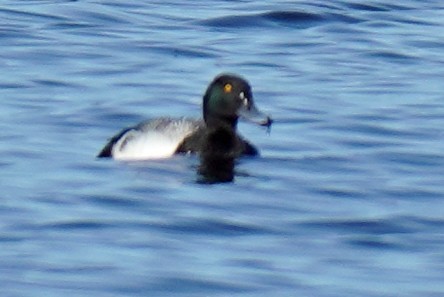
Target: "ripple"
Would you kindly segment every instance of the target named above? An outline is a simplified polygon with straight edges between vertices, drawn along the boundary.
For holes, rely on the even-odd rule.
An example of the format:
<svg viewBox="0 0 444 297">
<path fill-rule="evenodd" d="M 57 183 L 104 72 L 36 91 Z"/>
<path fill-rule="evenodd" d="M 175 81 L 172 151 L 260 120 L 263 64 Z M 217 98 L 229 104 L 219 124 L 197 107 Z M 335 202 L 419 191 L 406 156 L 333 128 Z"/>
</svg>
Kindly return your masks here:
<svg viewBox="0 0 444 297">
<path fill-rule="evenodd" d="M 59 80 L 43 79 L 36 79 L 31 81 L 39 85 L 46 87 L 50 87 L 67 88 L 77 88 L 81 86 L 70 82 L 68 82 Z"/>
<path fill-rule="evenodd" d="M 419 152 L 403 152 L 397 151 L 395 152 L 386 152 L 376 153 L 375 157 L 386 162 L 395 163 L 397 164 L 408 165 L 423 167 L 440 167 L 444 165 L 444 156 L 439 156 L 435 154 L 431 154 Z"/>
<path fill-rule="evenodd" d="M 61 222 L 53 223 L 42 225 L 39 226 L 39 229 L 63 230 L 101 230 L 109 228 L 115 225 L 112 224 L 94 221 L 85 221 L 77 220 L 75 221 Z"/>
<path fill-rule="evenodd" d="M 402 53 L 401 53 L 397 51 L 384 50 L 381 50 L 377 51 L 372 51 L 365 54 L 366 55 L 370 58 L 382 59 L 383 60 L 388 62 L 395 63 L 410 64 L 418 58 L 414 56 Z"/>
<path fill-rule="evenodd" d="M 271 233 L 267 228 L 250 225 L 237 223 L 233 223 L 225 221 L 219 220 L 204 220 L 200 219 L 198 220 L 188 221 L 165 224 L 157 224 L 153 225 L 154 228 L 159 229 L 163 231 L 186 234 L 191 235 L 201 235 L 230 236 L 253 235 L 258 234 Z"/>
<path fill-rule="evenodd" d="M 336 131 L 344 131 L 356 133 L 368 136 L 383 137 L 398 137 L 404 139 L 415 139 L 422 136 L 423 133 L 407 130 L 400 128 L 393 128 L 388 126 L 384 127 L 376 123 L 372 124 L 360 123 L 356 123 L 352 124 L 344 125 L 340 124 L 323 128 L 326 129 Z"/>
<path fill-rule="evenodd" d="M 326 195 L 334 197 L 340 199 L 348 198 L 349 199 L 364 199 L 368 197 L 369 195 L 365 193 L 361 192 L 357 190 L 340 188 L 336 187 L 328 187 L 330 188 L 326 188 L 316 189 L 314 190 L 323 195 Z"/>
<path fill-rule="evenodd" d="M 268 22 L 284 25 L 298 25 L 308 27 L 323 21 L 324 19 L 321 15 L 317 14 L 299 11 L 273 11 L 264 13 L 245 15 L 237 15 L 212 18 L 200 21 L 201 24 L 214 27 L 228 27 L 243 28 L 263 26 L 268 26 Z"/>
<path fill-rule="evenodd" d="M 72 19 L 74 19 L 78 22 L 89 22 L 101 25 L 109 24 L 114 26 L 118 24 L 123 25 L 131 24 L 131 19 L 118 13 L 111 13 L 111 11 L 97 11 L 85 10 L 74 10 L 70 11 L 70 15 Z M 104 7 L 99 5 L 96 8 Z M 67 24 L 71 23 L 71 21 L 68 21 Z"/>
<path fill-rule="evenodd" d="M 117 196 L 93 195 L 87 195 L 89 196 L 82 198 L 89 202 L 95 204 L 97 204 L 109 207 L 128 208 L 134 208 L 136 209 L 146 205 L 144 201 L 132 199 L 124 197 Z"/>
<path fill-rule="evenodd" d="M 141 45 L 143 46 L 139 46 L 139 49 L 152 51 L 157 52 L 163 54 L 170 54 L 176 57 L 181 57 L 202 58 L 214 58 L 218 56 L 214 51 L 206 50 L 202 47 L 196 48 L 198 47 L 173 46 L 146 45 Z"/>
<path fill-rule="evenodd" d="M 286 23 L 307 22 L 319 22 L 325 20 L 322 16 L 318 14 L 299 11 L 271 11 L 273 12 L 268 12 L 258 15 L 267 20 L 280 23 Z"/>
<path fill-rule="evenodd" d="M 93 24 L 84 23 L 80 23 L 75 21 L 67 21 L 63 22 L 59 22 L 48 25 L 47 28 L 51 30 L 63 30 L 82 29 L 93 29 L 98 27 L 97 25 Z"/>
<path fill-rule="evenodd" d="M 238 293 L 255 290 L 254 288 L 243 285 L 232 283 L 207 279 L 195 279 L 187 277 L 170 277 L 166 278 L 159 278 L 152 289 L 162 291 L 174 292 L 191 293 L 202 293 L 202 291 L 206 292 L 210 291 L 214 292 Z"/>
<path fill-rule="evenodd" d="M 10 18 L 13 16 L 16 17 L 20 17 L 21 20 L 23 20 L 23 17 L 29 18 L 35 20 L 41 21 L 41 20 L 45 21 L 49 20 L 56 21 L 62 21 L 66 20 L 66 18 L 54 15 L 39 13 L 26 11 L 22 10 L 8 9 L 4 8 L 0 8 L 0 14 L 3 14 Z"/>
<path fill-rule="evenodd" d="M 257 15 L 246 15 L 242 16 L 230 16 L 220 17 L 208 19 L 198 22 L 198 23 L 206 26 L 217 27 L 221 27 L 244 28 L 261 26 L 260 20 Z"/>
<path fill-rule="evenodd" d="M 412 188 L 387 189 L 379 191 L 382 195 L 390 199 L 395 199 L 399 200 L 401 199 L 413 201 L 423 201 L 438 200 L 442 199 L 442 192 L 438 190 L 433 191 L 429 189 L 421 189 L 410 187 Z"/>
<path fill-rule="evenodd" d="M 371 219 L 367 220 L 363 219 L 359 220 L 335 220 L 315 221 L 301 224 L 303 228 L 322 230 L 334 229 L 343 232 L 355 234 L 371 234 L 375 235 L 388 234 L 411 233 L 416 230 L 410 226 L 406 226 L 405 222 L 402 220 L 390 218 L 391 219 Z"/>
<path fill-rule="evenodd" d="M 400 282 L 409 284 L 408 289 L 428 295 L 442 284 L 443 240 L 443 175 L 444 161 L 442 131 L 444 115 L 442 84 L 442 10 L 430 8 L 438 1 L 409 1 L 391 5 L 382 0 L 368 1 L 349 0 L 304 2 L 278 1 L 268 3 L 221 1 L 206 3 L 171 1 L 88 1 L 10 1 L 0 8 L 0 39 L 4 50 L 0 53 L 2 105 L 1 168 L 2 201 L 0 235 L 1 281 L 3 294 L 57 296 L 67 292 L 86 296 L 119 295 L 211 295 L 328 296 L 379 296 L 399 293 Z M 220 71 L 233 71 L 249 78 L 257 98 L 263 98 L 276 121 L 270 136 L 242 123 L 239 130 L 262 151 L 263 157 L 239 160 L 235 184 L 206 186 L 195 184 L 198 158 L 181 156 L 160 162 L 127 163 L 95 160 L 94 155 L 106 139 L 118 129 L 158 115 L 196 114 L 207 82 Z"/>
<path fill-rule="evenodd" d="M 357 10 L 366 11 L 379 12 L 388 11 L 390 10 L 387 6 L 383 5 L 370 4 L 356 3 L 351 3 L 344 5 L 346 6 L 353 9 Z"/>
<path fill-rule="evenodd" d="M 349 244 L 358 248 L 378 249 L 391 250 L 405 250 L 406 248 L 404 245 L 388 241 L 388 240 L 382 238 L 372 237 L 362 237 L 358 238 L 355 238 L 344 241 Z"/>
<path fill-rule="evenodd" d="M 33 85 L 29 84 L 15 82 L 7 83 L 4 82 L 0 83 L 0 89 L 20 89 L 31 88 L 32 86 Z"/>
</svg>

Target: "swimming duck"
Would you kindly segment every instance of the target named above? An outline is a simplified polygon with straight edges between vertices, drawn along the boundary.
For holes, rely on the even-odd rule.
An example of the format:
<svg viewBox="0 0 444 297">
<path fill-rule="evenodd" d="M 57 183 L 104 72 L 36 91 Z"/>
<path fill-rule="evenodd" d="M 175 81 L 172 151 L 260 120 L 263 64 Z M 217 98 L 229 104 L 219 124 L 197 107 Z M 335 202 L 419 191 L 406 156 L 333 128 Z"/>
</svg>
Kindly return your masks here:
<svg viewBox="0 0 444 297">
<path fill-rule="evenodd" d="M 110 140 L 96 157 L 110 157 L 120 160 L 140 160 L 164 158 L 180 153 L 197 153 L 206 158 L 217 159 L 220 155 L 221 159 L 230 158 L 235 158 L 245 155 L 253 156 L 258 154 L 258 150 L 254 146 L 237 134 L 236 130 L 239 116 L 262 126 L 271 127 L 272 119 L 258 110 L 254 103 L 250 84 L 243 78 L 233 74 L 219 74 L 209 85 L 203 97 L 203 120 L 184 118 L 175 119 L 165 117 L 143 122 L 135 126 L 123 130 L 110 139 Z"/>
</svg>

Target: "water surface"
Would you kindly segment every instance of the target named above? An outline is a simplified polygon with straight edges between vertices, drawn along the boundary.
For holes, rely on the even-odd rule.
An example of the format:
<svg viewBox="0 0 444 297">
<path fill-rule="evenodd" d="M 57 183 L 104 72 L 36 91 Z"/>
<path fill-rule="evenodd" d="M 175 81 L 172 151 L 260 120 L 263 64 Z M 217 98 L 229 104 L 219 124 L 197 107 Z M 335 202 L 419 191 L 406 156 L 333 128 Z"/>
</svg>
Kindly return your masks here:
<svg viewBox="0 0 444 297">
<path fill-rule="evenodd" d="M 390 5 L 383 1 L 270 1 L 266 3 L 221 1 L 194 2 L 172 1 L 27 1 L 4 1 L 0 7 L 0 98 L 2 105 L 0 113 L 0 282 L 3 296 L 389 296 L 443 296 L 444 240 L 443 200 L 444 150 L 443 136 L 444 8 L 440 1 L 405 1 Z M 251 82 L 258 107 L 272 115 L 275 122 L 270 132 L 242 122 L 238 129 L 261 150 L 261 157 L 238 160 L 234 182 L 210 185 L 197 183 L 198 157 L 180 155 L 166 160 L 130 163 L 95 160 L 95 156 L 109 137 L 122 128 L 159 115 L 199 117 L 203 92 L 214 76 L 225 71 L 239 73 Z"/>
</svg>

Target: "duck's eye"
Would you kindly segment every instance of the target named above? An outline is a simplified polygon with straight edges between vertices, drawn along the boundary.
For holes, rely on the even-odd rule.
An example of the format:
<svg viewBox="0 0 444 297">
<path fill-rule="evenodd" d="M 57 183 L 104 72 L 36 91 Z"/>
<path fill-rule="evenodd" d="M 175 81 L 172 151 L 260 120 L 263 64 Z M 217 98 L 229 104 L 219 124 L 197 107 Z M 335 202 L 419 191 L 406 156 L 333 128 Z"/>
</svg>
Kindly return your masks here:
<svg viewBox="0 0 444 297">
<path fill-rule="evenodd" d="M 232 90 L 232 85 L 228 83 L 224 85 L 224 92 L 226 93 L 230 93 Z"/>
</svg>

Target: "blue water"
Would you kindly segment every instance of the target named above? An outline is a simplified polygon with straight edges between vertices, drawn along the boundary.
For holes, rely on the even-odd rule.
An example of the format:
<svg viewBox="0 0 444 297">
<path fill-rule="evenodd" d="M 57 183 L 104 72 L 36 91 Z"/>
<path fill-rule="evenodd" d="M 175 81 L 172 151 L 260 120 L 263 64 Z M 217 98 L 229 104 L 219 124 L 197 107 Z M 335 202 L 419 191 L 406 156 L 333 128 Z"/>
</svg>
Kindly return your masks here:
<svg viewBox="0 0 444 297">
<path fill-rule="evenodd" d="M 441 1 L 344 1 L 115 1 L 11 0 L 0 3 L 0 296 L 256 296 L 444 296 L 444 29 L 444 6 Z M 205 185 L 197 183 L 198 157 L 180 155 L 167 160 L 129 163 L 94 158 L 109 137 L 122 128 L 159 115 L 199 117 L 203 92 L 214 76 L 223 71 L 236 72 L 250 80 L 258 107 L 275 118 L 271 132 L 242 122 L 239 131 L 260 149 L 262 157 L 239 160 L 233 183 Z"/>
</svg>

